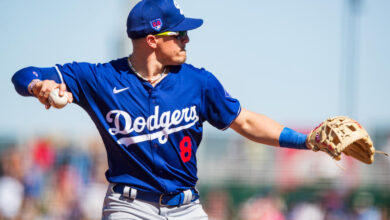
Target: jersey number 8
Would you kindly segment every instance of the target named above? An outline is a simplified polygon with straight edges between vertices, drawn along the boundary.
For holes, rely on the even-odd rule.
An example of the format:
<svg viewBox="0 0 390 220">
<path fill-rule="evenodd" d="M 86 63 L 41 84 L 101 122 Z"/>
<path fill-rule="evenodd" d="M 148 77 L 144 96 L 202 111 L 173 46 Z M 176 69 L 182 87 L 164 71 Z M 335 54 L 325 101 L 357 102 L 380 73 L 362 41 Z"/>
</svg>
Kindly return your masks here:
<svg viewBox="0 0 390 220">
<path fill-rule="evenodd" d="M 190 161 L 192 152 L 191 146 L 192 148 L 191 138 L 188 136 L 186 136 L 181 140 L 180 145 L 180 155 L 183 162 L 185 163 L 189 161 Z"/>
</svg>

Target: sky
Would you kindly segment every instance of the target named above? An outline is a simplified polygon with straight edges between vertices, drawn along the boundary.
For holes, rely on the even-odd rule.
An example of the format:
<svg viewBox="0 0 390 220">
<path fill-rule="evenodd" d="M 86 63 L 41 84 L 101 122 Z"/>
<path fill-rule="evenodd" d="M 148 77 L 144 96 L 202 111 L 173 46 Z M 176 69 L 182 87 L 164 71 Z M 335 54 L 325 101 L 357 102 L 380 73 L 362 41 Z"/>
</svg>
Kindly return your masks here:
<svg viewBox="0 0 390 220">
<path fill-rule="evenodd" d="M 389 60 L 390 54 L 390 0 L 360 0 L 361 6 L 352 17 L 347 0 L 247 0 L 235 1 L 177 0 L 186 17 L 203 18 L 204 24 L 199 28 L 189 32 L 190 42 L 187 46 L 188 56 L 187 62 L 197 67 L 203 67 L 212 72 L 221 82 L 229 93 L 240 101 L 243 108 L 266 115 L 287 126 L 294 128 L 312 128 L 328 117 L 339 115 L 347 115 L 358 120 L 369 130 L 379 126 L 390 127 L 390 64 Z M 0 37 L 0 96 L 2 103 L 0 110 L 0 135 L 26 136 L 56 131 L 71 135 L 83 135 L 97 132 L 90 118 L 79 106 L 72 104 L 61 110 L 53 109 L 47 110 L 35 99 L 22 97 L 17 94 L 11 82 L 12 75 L 19 69 L 29 66 L 47 67 L 74 61 L 82 61 L 94 63 L 105 62 L 121 57 L 128 56 L 131 52 L 131 43 L 126 35 L 125 26 L 128 13 L 136 1 L 72 0 L 62 1 L 40 0 L 33 1 L 21 0 L 0 0 L 0 26 L 2 30 Z M 346 66 L 351 65 L 353 79 L 345 75 Z M 348 34 L 352 25 L 351 20 L 356 22 L 355 31 L 352 36 Z M 346 99 L 355 100 L 348 109 Z M 207 128 L 207 133 L 217 129 Z M 352 53 L 350 45 L 355 45 Z"/>
</svg>

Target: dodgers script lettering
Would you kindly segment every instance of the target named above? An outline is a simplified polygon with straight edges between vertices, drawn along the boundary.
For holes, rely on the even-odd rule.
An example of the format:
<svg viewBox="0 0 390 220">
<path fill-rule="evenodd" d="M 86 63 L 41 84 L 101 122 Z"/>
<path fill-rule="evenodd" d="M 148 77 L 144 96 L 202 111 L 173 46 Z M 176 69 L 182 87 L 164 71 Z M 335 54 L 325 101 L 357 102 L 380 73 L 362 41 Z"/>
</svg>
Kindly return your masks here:
<svg viewBox="0 0 390 220">
<path fill-rule="evenodd" d="M 127 112 L 120 110 L 112 110 L 107 113 L 106 120 L 111 126 L 108 131 L 112 135 L 122 134 L 123 135 L 130 135 L 129 137 L 119 138 L 118 143 L 128 146 L 131 144 L 137 143 L 158 138 L 158 141 L 162 144 L 166 143 L 168 139 L 168 135 L 191 127 L 199 120 L 199 117 L 196 110 L 196 106 L 187 107 L 180 110 L 169 111 L 163 112 L 160 116 L 159 111 L 159 106 L 155 106 L 154 113 L 147 118 L 140 116 L 133 120 Z M 138 135 L 148 128 L 148 134 Z M 137 133 L 136 135 L 132 135 L 133 132 Z M 120 124 L 122 120 L 124 124 Z M 183 121 L 186 123 L 183 125 Z"/>
</svg>

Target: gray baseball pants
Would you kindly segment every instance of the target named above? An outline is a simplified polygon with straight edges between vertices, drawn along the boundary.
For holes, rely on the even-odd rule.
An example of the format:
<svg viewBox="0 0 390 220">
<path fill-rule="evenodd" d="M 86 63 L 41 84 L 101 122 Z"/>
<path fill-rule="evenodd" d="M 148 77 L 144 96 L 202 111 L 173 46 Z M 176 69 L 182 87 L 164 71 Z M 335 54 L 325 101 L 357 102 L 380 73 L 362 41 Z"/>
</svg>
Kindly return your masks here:
<svg viewBox="0 0 390 220">
<path fill-rule="evenodd" d="M 111 183 L 108 188 L 104 202 L 103 209 L 102 220 L 171 220 L 208 220 L 208 217 L 198 199 L 197 200 L 188 204 L 177 207 L 171 207 L 159 206 L 158 204 L 140 200 L 138 199 L 130 199 L 125 197 L 118 193 L 115 193 L 112 189 L 113 185 Z"/>
</svg>

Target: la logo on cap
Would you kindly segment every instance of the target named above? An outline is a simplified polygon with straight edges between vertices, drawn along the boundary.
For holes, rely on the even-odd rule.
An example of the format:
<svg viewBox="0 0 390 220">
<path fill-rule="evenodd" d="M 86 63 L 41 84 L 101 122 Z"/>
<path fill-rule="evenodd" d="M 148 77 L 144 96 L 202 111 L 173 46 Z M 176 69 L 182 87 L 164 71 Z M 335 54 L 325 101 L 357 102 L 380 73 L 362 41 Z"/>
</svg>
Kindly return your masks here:
<svg viewBox="0 0 390 220">
<path fill-rule="evenodd" d="M 183 12 L 179 5 L 176 1 L 174 1 L 174 5 L 178 10 L 179 8 L 180 14 L 182 14 L 183 16 Z"/>
<path fill-rule="evenodd" d="M 184 16 L 182 11 L 178 3 L 173 0 L 141 0 L 136 4 L 130 12 L 126 24 L 128 37 L 132 39 L 136 39 L 145 37 L 150 34 L 156 34 L 162 31 L 170 31 L 174 32 L 183 31 L 187 31 L 195 29 L 199 27 L 203 24 L 203 19 L 189 18 Z"/>
<path fill-rule="evenodd" d="M 160 18 L 150 21 L 151 26 L 154 30 L 159 31 L 161 30 L 162 26 L 162 22 L 161 18 Z"/>
</svg>

